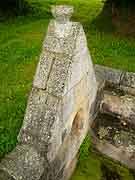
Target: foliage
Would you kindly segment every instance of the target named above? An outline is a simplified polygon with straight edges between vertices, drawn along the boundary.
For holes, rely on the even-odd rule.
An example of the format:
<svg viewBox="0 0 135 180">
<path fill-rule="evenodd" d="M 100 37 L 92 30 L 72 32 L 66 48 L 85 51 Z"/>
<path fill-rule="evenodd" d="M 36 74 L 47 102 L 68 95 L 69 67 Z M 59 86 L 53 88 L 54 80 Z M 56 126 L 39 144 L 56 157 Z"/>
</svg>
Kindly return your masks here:
<svg viewBox="0 0 135 180">
<path fill-rule="evenodd" d="M 105 157 L 100 157 L 101 167 L 104 173 L 105 172 L 107 174 L 111 173 L 110 174 L 110 177 L 108 174 L 108 179 L 111 180 L 111 176 L 115 175 L 116 174 L 120 179 L 125 180 L 133 180 L 133 177 L 131 172 L 130 171 L 130 170 L 123 166 L 117 163 L 112 161 L 109 159 Z"/>
<path fill-rule="evenodd" d="M 107 0 L 108 3 L 114 3 L 116 7 L 123 7 L 128 8 L 130 6 L 134 6 L 135 5 L 135 1 L 131 0 Z"/>
<path fill-rule="evenodd" d="M 0 7 L 1 11 L 7 11 L 5 12 L 10 11 L 13 13 L 20 14 L 22 14 L 22 12 L 26 11 L 27 6 L 28 2 L 27 4 L 25 0 L 5 0 L 3 1 L 4 0 L 0 1 Z"/>
<path fill-rule="evenodd" d="M 4 127 L 0 127 L 0 159 L 4 154 L 5 153 L 9 153 L 7 152 L 13 149 L 11 148 L 13 148 L 15 143 L 17 143 L 15 141 L 16 137 L 15 137 L 11 139 L 10 138 L 9 133 L 11 132 L 9 131 L 5 128 Z"/>
</svg>

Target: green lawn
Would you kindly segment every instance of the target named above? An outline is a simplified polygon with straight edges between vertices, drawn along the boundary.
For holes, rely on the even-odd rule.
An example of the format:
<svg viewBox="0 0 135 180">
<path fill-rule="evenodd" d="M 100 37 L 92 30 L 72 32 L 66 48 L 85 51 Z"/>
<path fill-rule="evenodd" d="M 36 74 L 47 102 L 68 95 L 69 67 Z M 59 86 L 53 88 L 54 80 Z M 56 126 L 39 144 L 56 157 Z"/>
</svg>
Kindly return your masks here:
<svg viewBox="0 0 135 180">
<path fill-rule="evenodd" d="M 49 20 L 51 17 L 50 11 L 49 9 L 50 5 L 62 3 L 67 4 L 73 4 L 75 8 L 75 12 L 73 18 L 74 21 L 78 21 L 82 23 L 84 27 L 88 40 L 88 44 L 94 63 L 106 65 L 111 67 L 120 68 L 124 70 L 131 71 L 135 71 L 135 42 L 134 37 L 130 36 L 123 36 L 117 33 L 112 26 L 110 22 L 110 16 L 103 16 L 101 13 L 103 6 L 102 0 L 29 0 L 32 6 L 33 6 L 33 10 L 26 16 L 21 16 L 16 18 L 10 17 L 4 21 L 0 22 L 0 92 L 0 158 L 2 158 L 5 154 L 13 149 L 17 141 L 17 135 L 22 123 L 27 101 L 28 95 L 30 91 L 32 82 L 42 45 L 42 42 L 46 32 Z M 94 160 L 93 156 L 89 157 L 87 162 L 93 163 L 94 165 L 90 164 L 90 166 L 99 167 L 99 160 Z M 96 176 L 92 175 L 89 179 L 90 180 L 96 179 Z M 100 168 L 96 171 L 100 173 Z M 74 180 L 79 180 L 79 178 L 74 178 Z"/>
<path fill-rule="evenodd" d="M 125 167 L 120 165 L 120 164 L 114 162 L 110 159 L 106 157 L 100 156 L 102 155 L 94 151 L 91 145 L 90 138 L 91 137 L 87 136 L 84 141 L 80 149 L 79 154 L 79 158 L 78 162 L 77 167 L 71 179 L 72 180 L 134 180 L 134 178 L 132 172 Z"/>
</svg>

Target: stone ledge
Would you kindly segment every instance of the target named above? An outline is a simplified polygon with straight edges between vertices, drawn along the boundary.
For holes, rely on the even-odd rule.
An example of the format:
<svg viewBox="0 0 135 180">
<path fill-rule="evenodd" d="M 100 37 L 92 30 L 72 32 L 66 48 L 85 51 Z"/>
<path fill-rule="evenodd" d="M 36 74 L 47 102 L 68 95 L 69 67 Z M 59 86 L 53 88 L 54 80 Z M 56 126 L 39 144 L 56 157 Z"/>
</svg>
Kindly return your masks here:
<svg viewBox="0 0 135 180">
<path fill-rule="evenodd" d="M 127 72 L 116 69 L 111 68 L 104 66 L 95 64 L 95 69 L 97 80 L 100 79 L 101 79 L 105 80 L 106 84 L 105 82 L 105 88 L 108 87 L 112 89 L 115 89 L 125 93 L 126 94 L 128 94 L 135 95 L 135 73 L 133 72 Z"/>
<path fill-rule="evenodd" d="M 134 170 L 135 168 L 135 158 L 133 159 L 131 159 L 130 155 L 131 154 L 127 152 L 124 147 L 118 148 L 107 142 L 101 141 L 96 137 L 92 129 L 90 132 L 90 134 L 92 137 L 92 143 L 96 149 L 96 150 L 105 155 L 111 158 L 116 161 L 118 161 L 122 163 L 130 168 Z"/>
<path fill-rule="evenodd" d="M 24 145 L 17 145 L 17 147 L 8 155 L 7 155 L 5 159 L 3 159 L 0 165 L 0 180 L 30 180 L 29 177 L 31 177 L 31 180 L 39 180 L 39 178 L 42 174 L 44 170 L 44 158 L 40 156 L 36 149 L 35 150 L 32 146 Z"/>
</svg>

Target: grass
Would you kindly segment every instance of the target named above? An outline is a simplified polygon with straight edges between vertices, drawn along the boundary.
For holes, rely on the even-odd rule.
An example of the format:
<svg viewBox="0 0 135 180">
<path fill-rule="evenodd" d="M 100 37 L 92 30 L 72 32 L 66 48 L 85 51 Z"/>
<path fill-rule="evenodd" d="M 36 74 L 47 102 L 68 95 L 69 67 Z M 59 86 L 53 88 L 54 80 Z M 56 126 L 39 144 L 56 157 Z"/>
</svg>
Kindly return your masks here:
<svg viewBox="0 0 135 180">
<path fill-rule="evenodd" d="M 0 82 L 1 86 L 0 91 L 0 157 L 1 157 L 15 146 L 16 142 L 16 137 L 18 133 L 21 126 L 26 106 L 27 97 L 30 90 L 33 77 L 38 59 L 38 56 L 40 52 L 43 35 L 47 27 L 48 19 L 31 20 L 33 19 L 26 19 L 22 17 L 22 18 L 16 20 L 12 23 L 7 24 L 1 23 L 0 26 L 0 66 L 1 64 L 0 73 Z"/>
<path fill-rule="evenodd" d="M 110 159 L 102 156 L 92 149 L 90 138 L 91 137 L 87 136 L 84 141 L 80 149 L 79 155 L 79 159 L 76 170 L 75 171 L 71 179 L 72 180 L 110 180 L 119 179 L 115 177 L 119 177 L 122 180 L 133 180 L 133 176 L 131 172 L 125 167 L 120 165 L 120 164 L 114 162 Z"/>
<path fill-rule="evenodd" d="M 90 147 L 91 145 L 90 138 L 91 137 L 87 136 L 84 141 L 80 148 L 79 154 L 79 158 L 78 162 L 77 167 L 71 179 L 72 180 L 101 180 L 102 173 L 101 171 L 101 167 L 99 157 L 98 159 L 96 155 L 97 154 L 90 152 L 91 147 Z"/>
<path fill-rule="evenodd" d="M 94 63 L 102 64 L 108 66 L 122 69 L 128 71 L 135 71 L 135 44 L 134 37 L 130 36 L 124 36 L 116 32 L 110 22 L 110 16 L 104 16 L 102 12 L 103 4 L 101 0 L 28 0 L 32 7 L 31 11 L 27 15 L 15 17 L 9 15 L 9 17 L 5 19 L 1 16 L 0 29 L 0 103 L 0 158 L 1 158 L 15 147 L 17 140 L 17 135 L 22 124 L 28 96 L 31 88 L 33 78 L 41 49 L 43 39 L 46 32 L 49 20 L 51 16 L 49 8 L 51 4 L 73 4 L 75 8 L 75 12 L 73 18 L 74 21 L 78 21 L 83 24 L 88 40 L 88 44 Z M 89 177 L 90 180 L 96 179 L 101 173 L 100 164 L 100 160 L 95 158 L 95 154 L 91 154 L 83 163 L 79 165 L 73 180 L 77 179 L 78 173 L 85 168 L 83 168 L 83 164 L 87 164 L 88 170 L 85 175 L 90 173 L 90 168 L 92 173 Z"/>
</svg>

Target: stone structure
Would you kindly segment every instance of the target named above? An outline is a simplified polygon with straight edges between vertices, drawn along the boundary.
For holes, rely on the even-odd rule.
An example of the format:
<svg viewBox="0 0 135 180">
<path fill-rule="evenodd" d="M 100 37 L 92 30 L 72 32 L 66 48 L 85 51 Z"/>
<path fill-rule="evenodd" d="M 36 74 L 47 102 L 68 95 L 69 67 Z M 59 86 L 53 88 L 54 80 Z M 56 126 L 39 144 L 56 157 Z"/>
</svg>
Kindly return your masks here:
<svg viewBox="0 0 135 180">
<path fill-rule="evenodd" d="M 3 159 L 0 165 L 0 180 L 65 180 L 69 178 L 76 164 L 76 157 L 80 146 L 88 131 L 90 121 L 92 120 L 94 106 L 97 90 L 97 85 L 92 63 L 87 46 L 85 34 L 80 23 L 70 21 L 69 19 L 73 12 L 73 7 L 67 6 L 56 6 L 51 8 L 55 19 L 50 22 L 46 38 L 45 38 L 42 51 L 36 73 L 34 79 L 33 86 L 29 98 L 23 125 L 18 136 L 18 145 L 12 152 Z"/>
<path fill-rule="evenodd" d="M 135 135 L 134 137 L 135 131 L 135 73 L 130 72 L 126 72 L 98 65 L 96 64 L 95 69 L 98 85 L 98 94 L 96 101 L 98 105 L 96 109 L 97 116 L 92 125 L 90 129 L 90 133 L 92 136 L 93 141 L 93 145 L 100 153 L 110 157 L 114 160 L 118 161 L 123 164 L 127 165 L 131 169 L 135 170 Z"/>
<path fill-rule="evenodd" d="M 97 65 L 95 67 L 96 77 L 91 58 L 87 47 L 87 43 L 84 31 L 82 25 L 77 22 L 71 22 L 70 18 L 73 12 L 73 6 L 52 6 L 52 12 L 55 19 L 51 20 L 46 37 L 43 43 L 42 51 L 35 75 L 31 92 L 28 101 L 26 112 L 24 119 L 23 125 L 18 136 L 18 143 L 15 149 L 5 157 L 0 164 L 0 180 L 68 180 L 76 166 L 78 151 L 89 129 L 93 139 L 93 144 L 97 150 L 104 154 L 129 166 L 130 168 L 135 169 L 135 140 L 134 136 L 135 128 L 135 73 L 124 72 Z M 100 126 L 96 135 L 96 128 L 95 123 L 99 120 L 98 124 L 105 120 L 99 118 L 99 114 L 112 116 L 111 123 L 112 126 L 107 128 Z M 112 125 L 116 122 L 124 127 L 121 131 L 114 135 L 113 129 L 117 129 Z M 110 134 L 114 139 L 109 138 L 113 141 L 100 141 Z M 130 132 L 127 131 L 127 126 L 132 126 L 129 129 Z M 106 119 L 108 123 L 110 119 Z"/>
</svg>

